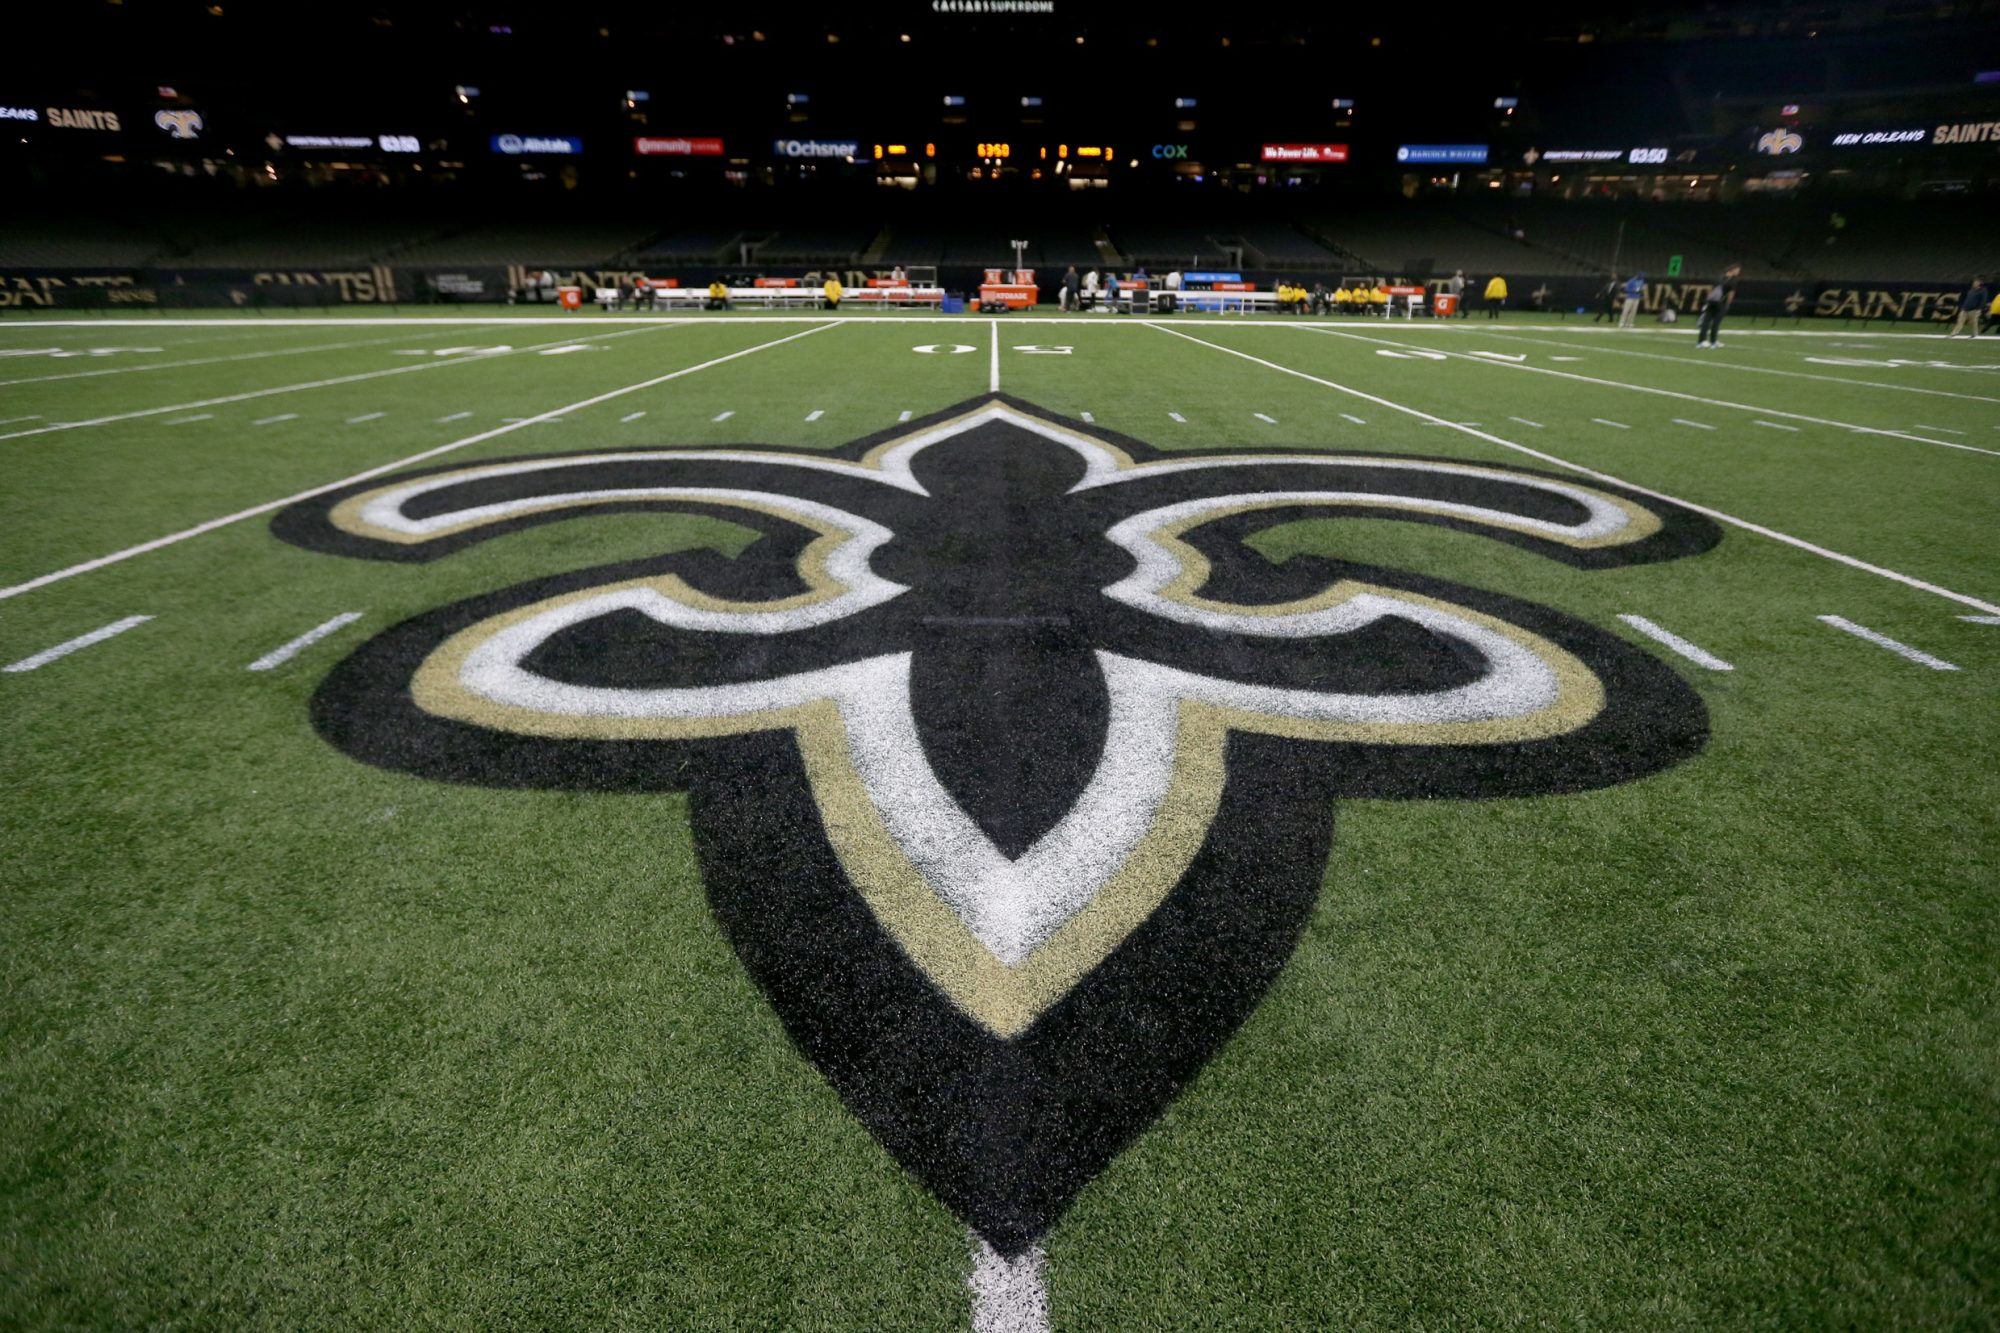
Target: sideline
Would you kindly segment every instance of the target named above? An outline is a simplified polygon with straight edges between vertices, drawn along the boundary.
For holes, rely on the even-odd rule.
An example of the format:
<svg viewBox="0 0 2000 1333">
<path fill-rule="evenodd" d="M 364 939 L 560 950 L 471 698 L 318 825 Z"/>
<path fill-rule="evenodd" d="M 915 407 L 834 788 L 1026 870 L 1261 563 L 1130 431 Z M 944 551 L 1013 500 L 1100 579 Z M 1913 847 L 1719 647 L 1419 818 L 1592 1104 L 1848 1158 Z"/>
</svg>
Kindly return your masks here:
<svg viewBox="0 0 2000 1333">
<path fill-rule="evenodd" d="M 822 325 L 555 408 L 300 492 L 261 504 L 0 590 L 1 601 L 41 587 L 153 551 L 329 491 L 362 481 L 548 420 L 818 333 L 833 325 Z"/>
<path fill-rule="evenodd" d="M 1559 377 L 1579 382 L 1695 402 L 1705 405 L 1757 413 L 1860 433 L 1960 450 L 2000 458 L 2000 451 L 1947 441 L 1940 441 L 1898 430 L 1872 427 L 1783 410 L 1706 397 L 1682 391 L 1594 377 L 1574 372 L 1507 361 L 1498 361 L 1468 353 L 1454 352 L 1431 352 L 1435 356 L 1458 359 L 1486 366 Z M 1313 329 L 1318 333 L 1359 342 L 1395 348 L 1407 348 L 1412 345 L 1331 329 Z"/>
<path fill-rule="evenodd" d="M 647 330 L 629 329 L 580 337 L 572 335 L 498 352 L 421 362 L 308 382 L 278 386 L 196 401 L 140 410 L 71 422 L 59 422 L 39 427 L 0 434 L 1 441 L 115 423 L 168 413 L 253 400 L 283 394 L 469 364 L 481 364 L 567 343 L 578 343 L 627 336 Z"/>
<path fill-rule="evenodd" d="M 1481 440 L 1638 493 L 1673 503 L 1720 521 L 1831 560 L 1989 613 L 2000 615 L 2000 606 L 1829 549 L 1754 522 L 1587 467 L 1473 427 L 1437 417 L 1433 414 L 1170 328 L 1153 324 L 1159 331 L 1334 390 L 1431 423 L 1446 426 Z"/>
</svg>

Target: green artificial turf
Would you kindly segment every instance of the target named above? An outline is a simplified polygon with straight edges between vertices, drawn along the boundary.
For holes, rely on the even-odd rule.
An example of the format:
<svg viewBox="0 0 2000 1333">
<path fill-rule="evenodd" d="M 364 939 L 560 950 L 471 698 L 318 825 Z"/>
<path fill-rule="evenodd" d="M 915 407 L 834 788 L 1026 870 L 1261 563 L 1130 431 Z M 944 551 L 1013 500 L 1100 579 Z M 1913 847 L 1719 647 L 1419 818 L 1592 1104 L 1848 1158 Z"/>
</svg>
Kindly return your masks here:
<svg viewBox="0 0 2000 1333">
<path fill-rule="evenodd" d="M 544 575 L 701 546 L 733 555 L 754 533 L 719 519 L 627 512 L 516 532 L 427 565 L 341 559 L 280 543 L 262 514 L 0 600 L 0 665 L 133 614 L 153 620 L 34 671 L 0 674 L 0 1325 L 55 1327 L 964 1328 L 965 1229 L 881 1151 L 789 1041 L 707 910 L 682 796 L 479 789 L 363 767 L 317 737 L 306 712 L 318 680 L 366 635 L 443 604 Z M 1993 997 L 2000 946 L 2000 630 L 1970 606 L 1729 524 L 1716 550 L 1667 563 L 1588 572 L 1443 527 L 1343 518 L 1285 524 L 1254 541 L 1269 560 L 1316 553 L 1420 573 L 1558 608 L 1655 652 L 1701 693 L 1713 734 L 1701 756 L 1632 784 L 1538 799 L 1341 801 L 1322 896 L 1292 961 L 1248 1023 L 1165 1115 L 1089 1188 L 1046 1244 L 1058 1328 L 1991 1326 L 2000 1320 L 2000 1042 Z M 0 356 L 0 428 L 0 589 L 465 440 L 429 465 L 626 445 L 836 445 L 987 392 L 995 338 L 1005 392 L 1170 450 L 1352 449 L 1560 471 L 1575 464 L 1986 602 L 2000 601 L 2000 343 L 1727 331 L 1723 350 L 1696 352 L 1687 332 L 1612 333 L 1546 319 L 1415 327 L 1378 321 L 855 319 L 773 347 L 814 324 L 742 318 L 613 323 L 586 313 L 516 325 L 0 322 L 0 351 L 131 349 L 94 357 Z M 1641 614 L 1735 665 L 1706 672 L 1625 626 Z M 331 616 L 363 618 L 269 673 L 245 665 Z M 1818 621 L 1839 614 L 1960 667 L 1933 671 Z M 737 359 L 477 440 L 527 418 L 760 346 Z"/>
</svg>

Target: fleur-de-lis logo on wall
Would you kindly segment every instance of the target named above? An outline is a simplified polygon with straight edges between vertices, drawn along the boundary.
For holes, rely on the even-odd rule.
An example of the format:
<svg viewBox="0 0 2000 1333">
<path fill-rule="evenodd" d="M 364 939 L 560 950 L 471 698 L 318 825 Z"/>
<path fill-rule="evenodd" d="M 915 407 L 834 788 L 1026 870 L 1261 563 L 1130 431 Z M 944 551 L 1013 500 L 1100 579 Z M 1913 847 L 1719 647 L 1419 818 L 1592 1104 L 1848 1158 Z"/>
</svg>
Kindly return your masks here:
<svg viewBox="0 0 2000 1333">
<path fill-rule="evenodd" d="M 204 127 L 204 119 L 200 113 L 188 110 L 161 110 L 155 113 L 154 120 L 157 127 L 165 131 L 173 138 L 179 140 L 194 140 Z"/>
<path fill-rule="evenodd" d="M 1590 571 L 1704 551 L 1719 535 L 1701 515 L 1600 485 L 1494 465 L 1363 453 L 1167 454 L 996 395 L 831 452 L 765 448 L 627 448 L 470 464 L 380 479 L 282 511 L 274 531 L 305 548 L 378 559 L 429 561 L 525 526 L 643 508 L 720 515 L 759 534 L 734 559 L 706 549 L 561 574 L 450 605 L 389 628 L 336 667 L 314 696 L 314 725 L 359 760 L 454 782 L 625 791 L 686 789 L 712 909 L 793 1038 L 887 1150 L 1002 1255 L 1019 1255 L 1170 1101 L 1246 1017 L 1285 963 L 1327 872 L 1335 797 L 1510 797 L 1596 788 L 1652 773 L 1700 750 L 1706 712 L 1674 672 L 1615 636 L 1541 605 L 1413 574 L 1304 555 L 1273 563 L 1246 543 L 1259 530 L 1305 518 L 1375 518 L 1446 525 Z"/>
</svg>

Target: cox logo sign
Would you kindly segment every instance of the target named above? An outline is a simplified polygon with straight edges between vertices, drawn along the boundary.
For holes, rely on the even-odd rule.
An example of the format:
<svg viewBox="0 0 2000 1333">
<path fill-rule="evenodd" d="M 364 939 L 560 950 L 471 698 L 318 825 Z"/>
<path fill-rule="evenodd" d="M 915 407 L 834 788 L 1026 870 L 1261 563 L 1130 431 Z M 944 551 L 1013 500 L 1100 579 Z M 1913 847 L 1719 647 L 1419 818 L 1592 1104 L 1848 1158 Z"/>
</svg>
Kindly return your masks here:
<svg viewBox="0 0 2000 1333">
<path fill-rule="evenodd" d="M 1151 155 L 1154 159 L 1167 160 L 1187 160 L 1189 155 L 1189 146 L 1185 144 L 1154 144 L 1151 149 Z"/>
</svg>

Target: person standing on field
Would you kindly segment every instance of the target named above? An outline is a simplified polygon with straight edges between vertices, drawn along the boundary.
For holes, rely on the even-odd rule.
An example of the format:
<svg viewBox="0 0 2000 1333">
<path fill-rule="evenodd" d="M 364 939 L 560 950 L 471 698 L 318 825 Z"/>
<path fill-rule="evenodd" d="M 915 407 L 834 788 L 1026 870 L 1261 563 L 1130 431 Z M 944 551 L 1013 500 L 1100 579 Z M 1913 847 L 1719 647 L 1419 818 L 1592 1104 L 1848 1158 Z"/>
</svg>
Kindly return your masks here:
<svg viewBox="0 0 2000 1333">
<path fill-rule="evenodd" d="M 1975 338 L 1979 336 L 1981 317 L 1992 298 L 1983 278 L 1975 276 L 1960 299 L 1957 315 L 1952 328 L 1946 337 L 1955 337 L 1962 326 L 1970 325 L 1970 337 Z"/>
<path fill-rule="evenodd" d="M 1079 308 L 1078 297 L 1080 278 L 1074 265 L 1069 265 L 1063 275 L 1059 291 L 1059 307 L 1062 311 L 1070 312 Z"/>
<path fill-rule="evenodd" d="M 1723 271 L 1722 275 L 1709 291 L 1698 321 L 1696 347 L 1720 348 L 1719 330 L 1721 322 L 1732 305 L 1737 288 L 1737 278 L 1740 273 L 1740 265 L 1731 265 Z"/>
<path fill-rule="evenodd" d="M 1645 287 L 1645 275 L 1641 271 L 1627 279 L 1622 288 L 1622 301 L 1618 325 L 1620 329 L 1633 329 L 1638 311 L 1643 298 Z"/>
<path fill-rule="evenodd" d="M 1484 298 L 1487 319 L 1497 321 L 1509 295 L 1505 277 L 1497 274 L 1491 277 L 1484 290 Z"/>
<path fill-rule="evenodd" d="M 1453 312 L 1457 318 L 1466 318 L 1465 295 L 1466 282 L 1463 270 L 1459 268 L 1447 282 L 1446 290 L 1453 299 Z"/>
</svg>

